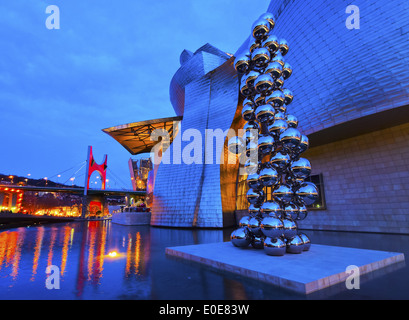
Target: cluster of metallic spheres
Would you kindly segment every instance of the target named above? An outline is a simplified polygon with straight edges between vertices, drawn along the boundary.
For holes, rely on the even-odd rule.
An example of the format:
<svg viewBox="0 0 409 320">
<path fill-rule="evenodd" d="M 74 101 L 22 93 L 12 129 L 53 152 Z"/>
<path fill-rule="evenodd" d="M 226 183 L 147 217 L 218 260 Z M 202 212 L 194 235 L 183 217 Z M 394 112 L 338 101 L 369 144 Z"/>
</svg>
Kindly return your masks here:
<svg viewBox="0 0 409 320">
<path fill-rule="evenodd" d="M 244 96 L 242 116 L 246 123 L 243 129 L 244 133 L 242 137 L 232 137 L 228 143 L 229 152 L 248 157 L 244 165 L 247 174 L 249 215 L 242 218 L 237 229 L 231 235 L 231 242 L 238 247 L 251 247 L 263 249 L 267 255 L 282 255 L 286 253 L 298 253 L 309 250 L 311 243 L 307 235 L 299 232 L 297 222 L 306 218 L 307 214 L 306 206 L 313 204 L 318 198 L 318 189 L 314 183 L 303 181 L 310 176 L 311 166 L 308 160 L 300 156 L 309 146 L 309 139 L 297 129 L 298 121 L 295 116 L 287 113 L 287 107 L 293 100 L 293 93 L 284 86 L 284 81 L 291 77 L 293 71 L 291 66 L 284 58 L 290 48 L 286 40 L 277 38 L 272 32 L 275 25 L 274 15 L 265 12 L 252 26 L 252 39 L 248 51 L 236 57 L 234 66 L 240 77 L 240 93 Z M 266 201 L 265 187 L 272 187 L 271 201 Z M 257 154 L 257 160 L 251 159 L 250 154 Z M 258 133 L 256 138 L 254 132 Z"/>
</svg>

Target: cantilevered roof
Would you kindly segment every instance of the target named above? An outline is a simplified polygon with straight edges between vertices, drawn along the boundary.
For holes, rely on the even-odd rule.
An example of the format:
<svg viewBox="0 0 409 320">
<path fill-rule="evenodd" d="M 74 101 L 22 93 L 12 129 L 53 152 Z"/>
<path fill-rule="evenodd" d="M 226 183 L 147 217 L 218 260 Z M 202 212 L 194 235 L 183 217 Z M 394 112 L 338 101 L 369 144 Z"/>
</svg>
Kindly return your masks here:
<svg viewBox="0 0 409 320">
<path fill-rule="evenodd" d="M 172 117 L 149 120 L 121 125 L 104 129 L 101 130 L 108 134 L 116 140 L 127 150 L 133 155 L 136 155 L 142 153 L 149 153 L 152 149 L 159 141 L 155 141 L 151 140 L 151 135 L 154 130 L 159 129 L 164 129 L 169 133 L 170 143 L 172 142 L 175 134 L 174 129 L 174 122 L 181 121 L 183 117 L 181 116 L 175 116 L 177 117 Z"/>
</svg>

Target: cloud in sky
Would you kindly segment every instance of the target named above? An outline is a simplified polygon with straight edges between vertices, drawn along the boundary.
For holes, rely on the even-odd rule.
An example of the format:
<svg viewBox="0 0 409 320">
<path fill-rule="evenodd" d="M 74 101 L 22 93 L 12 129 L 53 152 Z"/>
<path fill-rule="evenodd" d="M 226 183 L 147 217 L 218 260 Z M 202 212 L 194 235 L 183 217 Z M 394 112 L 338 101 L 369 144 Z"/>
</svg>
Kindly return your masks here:
<svg viewBox="0 0 409 320">
<path fill-rule="evenodd" d="M 130 183 L 127 163 L 130 153 L 100 129 L 126 123 L 171 116 L 175 114 L 169 100 L 169 85 L 172 77 L 179 67 L 179 55 L 185 49 L 194 51 L 207 42 L 226 52 L 234 53 L 248 36 L 252 22 L 268 8 L 269 0 L 162 0 L 152 1 L 138 0 L 98 1 L 62 0 L 7 0 L 0 3 L 0 120 L 1 143 L 0 173 L 24 175 L 31 173 L 34 178 L 50 177 L 84 160 L 88 144 L 93 146 L 97 162 L 107 152 L 108 166 L 118 176 Z M 61 30 L 48 30 L 45 25 L 47 5 L 59 6 L 61 17 Z"/>
</svg>

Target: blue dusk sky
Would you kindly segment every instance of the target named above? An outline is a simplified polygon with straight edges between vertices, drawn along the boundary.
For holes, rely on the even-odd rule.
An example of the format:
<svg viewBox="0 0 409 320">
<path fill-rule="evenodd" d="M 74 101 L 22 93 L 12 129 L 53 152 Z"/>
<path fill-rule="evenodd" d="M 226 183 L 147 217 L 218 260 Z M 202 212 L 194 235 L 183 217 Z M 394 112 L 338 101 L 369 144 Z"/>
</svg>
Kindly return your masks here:
<svg viewBox="0 0 409 320">
<path fill-rule="evenodd" d="M 85 160 L 88 145 L 92 145 L 97 163 L 102 161 L 103 155 L 108 153 L 108 168 L 119 178 L 110 187 L 131 187 L 127 162 L 131 156 L 119 143 L 105 133 L 101 129 L 128 123 L 175 115 L 169 97 L 169 85 L 172 77 L 179 67 L 179 55 L 185 49 L 193 51 L 207 43 L 227 52 L 234 53 L 249 35 L 252 24 L 268 7 L 270 0 L 115 0 L 1 0 L 0 5 L 0 122 L 1 142 L 0 173 L 40 178 L 47 177 L 55 181 L 66 182 Z M 50 30 L 46 28 L 47 13 L 46 8 L 50 5 L 58 5 L 60 12 L 60 30 Z M 84 185 L 84 174 L 74 182 L 79 185 Z M 66 170 L 58 180 L 56 174 Z"/>
</svg>

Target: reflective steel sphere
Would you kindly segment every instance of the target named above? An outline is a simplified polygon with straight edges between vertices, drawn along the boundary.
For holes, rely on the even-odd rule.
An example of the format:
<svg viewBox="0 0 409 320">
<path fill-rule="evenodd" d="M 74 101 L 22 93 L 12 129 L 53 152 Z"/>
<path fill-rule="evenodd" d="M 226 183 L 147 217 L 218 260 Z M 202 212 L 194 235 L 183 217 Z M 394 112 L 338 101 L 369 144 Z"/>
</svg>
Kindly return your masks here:
<svg viewBox="0 0 409 320">
<path fill-rule="evenodd" d="M 256 249 L 263 249 L 264 247 L 264 243 L 265 237 L 261 235 L 262 236 L 256 236 L 252 237 L 251 242 L 252 247 Z"/>
<path fill-rule="evenodd" d="M 266 217 L 262 219 L 260 226 L 262 233 L 267 237 L 274 238 L 282 236 L 284 231 L 284 227 L 283 222 L 279 218 L 273 217 Z"/>
<path fill-rule="evenodd" d="M 274 119 L 275 112 L 274 108 L 270 105 L 269 104 L 265 104 L 265 105 L 258 106 L 256 110 L 255 111 L 255 116 L 258 121 L 262 123 L 266 123 L 270 121 L 273 117 Z"/>
<path fill-rule="evenodd" d="M 231 153 L 236 154 L 241 154 L 245 149 L 245 145 L 240 137 L 235 136 L 235 137 L 230 138 L 228 142 L 228 149 Z"/>
<path fill-rule="evenodd" d="M 249 98 L 245 98 L 243 101 L 242 105 L 244 106 L 242 107 L 246 107 L 248 106 L 252 107 L 254 106 L 254 102 L 250 99 Z"/>
<path fill-rule="evenodd" d="M 271 152 L 273 148 L 274 144 L 274 138 L 269 135 L 260 135 L 258 139 L 258 151 L 263 154 L 267 154 Z"/>
<path fill-rule="evenodd" d="M 260 220 L 255 217 L 251 217 L 253 218 L 250 218 L 248 224 L 248 228 L 252 234 L 261 236 L 261 233 Z"/>
<path fill-rule="evenodd" d="M 259 177 L 259 181 L 262 185 L 266 187 L 268 186 L 272 186 L 277 183 L 278 179 L 278 175 L 277 171 L 273 168 L 269 167 L 266 167 L 260 171 Z"/>
<path fill-rule="evenodd" d="M 288 79 L 291 75 L 293 71 L 291 65 L 287 62 L 286 62 L 283 67 L 282 76 L 284 79 L 284 80 Z"/>
<path fill-rule="evenodd" d="M 257 92 L 261 94 L 265 95 L 270 92 L 271 92 L 274 85 L 274 81 L 270 74 L 262 74 L 258 76 L 254 83 L 254 87 L 256 91 Z"/>
<path fill-rule="evenodd" d="M 272 62 L 270 63 L 269 63 L 264 71 L 265 73 L 269 73 L 273 78 L 274 79 L 281 77 L 282 71 L 282 65 L 278 62 Z"/>
<path fill-rule="evenodd" d="M 287 122 L 289 127 L 293 128 L 297 128 L 298 124 L 298 118 L 293 115 L 288 114 L 286 118 Z"/>
<path fill-rule="evenodd" d="M 261 185 L 258 179 L 259 178 L 259 174 L 258 173 L 254 173 L 247 176 L 247 185 L 250 186 L 248 187 L 256 190 L 258 189 L 262 186 Z"/>
<path fill-rule="evenodd" d="M 301 134 L 297 129 L 293 128 L 288 128 L 287 130 L 283 132 L 280 136 L 280 140 L 282 143 L 284 147 L 291 149 L 299 146 L 300 144 L 301 138 Z"/>
<path fill-rule="evenodd" d="M 306 206 L 312 205 L 314 203 L 318 200 L 319 196 L 318 189 L 316 185 L 314 183 L 310 182 L 303 182 L 300 187 L 296 190 L 296 194 L 303 202 Z"/>
<path fill-rule="evenodd" d="M 270 22 L 267 20 L 263 19 L 259 19 L 253 24 L 252 29 L 252 34 L 255 39 L 260 40 L 261 40 L 269 33 L 270 29 Z"/>
<path fill-rule="evenodd" d="M 286 250 L 286 243 L 280 238 L 273 238 L 267 237 L 264 241 L 264 251 L 267 255 L 276 256 L 282 256 L 285 254 Z"/>
<path fill-rule="evenodd" d="M 302 240 L 304 244 L 304 246 L 303 251 L 307 251 L 309 250 L 311 246 L 311 242 L 308 236 L 304 233 L 300 233 L 299 235 Z"/>
<path fill-rule="evenodd" d="M 279 111 L 275 113 L 274 120 L 285 120 L 286 122 L 286 117 L 285 113 L 284 113 L 280 111 Z"/>
<path fill-rule="evenodd" d="M 246 195 L 247 199 L 249 203 L 254 204 L 261 198 L 263 198 L 263 194 L 262 193 L 257 191 L 253 189 L 249 189 Z"/>
<path fill-rule="evenodd" d="M 255 134 L 257 131 L 257 135 L 260 128 L 259 124 L 255 121 L 247 121 L 243 127 L 243 131 L 245 132 L 249 131 L 250 132 L 255 131 Z"/>
<path fill-rule="evenodd" d="M 307 209 L 305 205 L 301 205 L 300 207 L 299 205 L 299 216 L 298 214 L 297 220 L 303 220 L 307 217 L 308 213 Z"/>
<path fill-rule="evenodd" d="M 290 186 L 286 184 L 280 184 L 272 193 L 273 197 L 283 202 L 291 202 L 293 197 L 293 192 Z"/>
<path fill-rule="evenodd" d="M 297 226 L 294 220 L 291 219 L 286 217 L 282 219 L 283 225 L 283 232 L 284 236 L 286 239 L 290 239 L 297 235 Z"/>
<path fill-rule="evenodd" d="M 253 70 L 249 72 L 245 79 L 247 86 L 251 88 L 252 87 L 254 87 L 254 84 L 257 78 L 259 77 L 260 73 L 256 71 Z"/>
<path fill-rule="evenodd" d="M 300 158 L 297 160 L 292 162 L 291 166 L 291 170 L 295 177 L 303 179 L 305 179 L 309 177 L 311 172 L 311 165 L 309 160 L 305 158 Z"/>
<path fill-rule="evenodd" d="M 249 246 L 251 242 L 251 236 L 247 228 L 239 228 L 235 230 L 234 230 L 231 235 L 231 241 L 234 246 L 243 248 Z"/>
<path fill-rule="evenodd" d="M 253 107 L 251 105 L 247 104 L 246 106 L 243 106 L 242 113 L 242 118 L 246 121 L 251 121 L 255 120 L 255 115 Z"/>
<path fill-rule="evenodd" d="M 247 85 L 246 81 L 247 79 L 247 77 L 243 77 L 241 81 L 240 90 L 241 94 L 247 97 L 251 95 L 253 93 L 253 89 Z"/>
<path fill-rule="evenodd" d="M 265 215 L 269 215 L 271 217 L 277 217 L 281 216 L 282 210 L 280 204 L 274 201 L 267 201 L 263 203 L 260 209 L 260 212 Z"/>
<path fill-rule="evenodd" d="M 285 101 L 284 101 L 286 105 L 290 104 L 293 100 L 293 95 L 292 91 L 286 88 L 282 90 L 284 91 L 283 92 L 285 97 Z"/>
<path fill-rule="evenodd" d="M 269 35 L 267 39 L 266 40 L 262 42 L 262 46 L 266 48 L 270 51 L 271 54 L 275 53 L 279 48 L 280 45 L 279 42 L 278 38 L 274 35 Z"/>
<path fill-rule="evenodd" d="M 256 39 L 252 38 L 252 40 L 249 45 L 249 52 L 251 53 L 256 49 L 262 46 L 262 44 Z"/>
<path fill-rule="evenodd" d="M 288 42 L 284 39 L 280 39 L 279 44 L 280 42 L 280 46 L 279 48 L 283 56 L 284 56 L 288 53 L 289 49 L 289 47 Z"/>
<path fill-rule="evenodd" d="M 284 79 L 282 75 L 281 77 L 277 78 L 274 79 L 274 84 L 275 88 L 281 88 L 284 84 Z"/>
<path fill-rule="evenodd" d="M 288 240 L 286 244 L 286 252 L 296 254 L 301 254 L 304 249 L 304 243 L 300 236 L 296 235 L 293 238 L 289 239 Z"/>
<path fill-rule="evenodd" d="M 241 218 L 239 222 L 239 227 L 247 227 L 248 225 L 249 219 L 250 221 L 250 216 L 245 216 Z"/>
<path fill-rule="evenodd" d="M 261 94 L 256 94 L 254 97 L 254 99 L 256 107 L 262 105 L 266 104 L 265 101 L 265 96 Z"/>
<path fill-rule="evenodd" d="M 296 204 L 292 203 L 289 203 L 285 205 L 284 210 L 285 216 L 295 221 L 299 214 L 299 208 Z"/>
<path fill-rule="evenodd" d="M 248 209 L 248 211 L 251 216 L 255 216 L 259 214 L 260 210 L 260 209 L 256 203 L 256 205 L 252 204 L 251 203 Z"/>
<path fill-rule="evenodd" d="M 265 12 L 267 13 L 262 14 L 259 19 L 264 19 L 268 21 L 270 25 L 270 31 L 272 31 L 275 25 L 275 18 L 273 14 L 269 12 Z"/>
<path fill-rule="evenodd" d="M 266 97 L 266 103 L 268 103 L 272 105 L 273 106 L 279 106 L 283 105 L 285 100 L 285 96 L 283 92 L 280 90 L 274 90 L 271 94 Z"/>
<path fill-rule="evenodd" d="M 281 152 L 277 152 L 277 153 L 273 155 L 270 159 L 270 164 L 275 168 L 280 171 L 284 171 L 286 169 L 290 162 L 290 158 L 289 155 Z"/>
<path fill-rule="evenodd" d="M 279 135 L 285 131 L 288 127 L 288 125 L 286 121 L 284 120 L 275 120 L 273 123 L 268 126 L 268 129 L 270 133 L 275 135 Z"/>
<path fill-rule="evenodd" d="M 268 63 L 270 59 L 270 52 L 265 48 L 261 47 L 254 50 L 251 55 L 251 60 L 254 64 L 255 66 L 260 67 L 265 67 Z"/>
<path fill-rule="evenodd" d="M 271 59 L 271 62 L 277 62 L 283 67 L 284 67 L 285 61 L 284 57 L 283 56 L 280 51 L 278 51 L 274 54 L 276 55 Z"/>
<path fill-rule="evenodd" d="M 251 59 L 245 54 L 240 54 L 242 55 L 237 56 L 234 62 L 234 66 L 237 72 L 242 73 L 246 73 L 250 68 L 250 63 Z"/>
<path fill-rule="evenodd" d="M 305 135 L 301 135 L 301 138 L 299 148 L 300 153 L 304 152 L 308 149 L 309 145 L 309 140 L 307 136 Z"/>
</svg>

